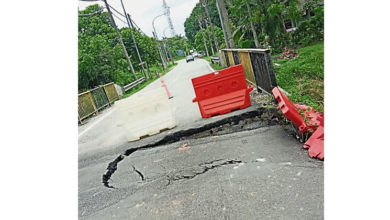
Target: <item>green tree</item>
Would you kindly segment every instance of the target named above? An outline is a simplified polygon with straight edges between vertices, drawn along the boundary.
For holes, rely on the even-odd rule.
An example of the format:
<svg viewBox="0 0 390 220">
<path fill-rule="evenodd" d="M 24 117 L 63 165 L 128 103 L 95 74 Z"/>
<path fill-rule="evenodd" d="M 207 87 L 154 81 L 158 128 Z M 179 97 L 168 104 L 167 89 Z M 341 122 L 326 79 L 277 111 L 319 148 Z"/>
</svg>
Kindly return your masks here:
<svg viewBox="0 0 390 220">
<path fill-rule="evenodd" d="M 78 84 L 80 92 L 91 89 L 97 86 L 113 81 L 118 84 L 123 86 L 133 81 L 132 77 L 121 47 L 118 41 L 115 30 L 112 26 L 107 12 L 103 12 L 103 8 L 96 4 L 87 7 L 85 10 L 79 11 L 80 15 L 89 15 L 87 16 L 79 16 L 78 25 Z M 134 36 L 137 42 L 138 48 L 143 60 L 147 62 L 150 66 L 158 63 L 159 58 L 156 41 L 152 38 L 141 33 L 133 29 Z M 131 37 L 129 28 L 122 28 L 120 32 L 127 51 L 131 59 L 133 66 L 140 71 L 139 62 L 133 41 Z"/>
<path fill-rule="evenodd" d="M 176 36 L 169 38 L 167 38 L 168 43 L 171 54 L 175 57 L 179 57 L 178 52 L 180 50 L 184 51 L 187 55 L 191 47 L 188 39 L 180 35 L 176 35 Z M 184 56 L 184 53 L 183 55 L 180 56 Z"/>
<path fill-rule="evenodd" d="M 158 49 L 157 48 L 157 44 L 154 38 L 144 35 L 133 28 L 132 31 L 134 35 L 134 37 L 137 43 L 140 55 L 142 60 L 147 62 L 150 65 L 157 64 L 159 59 Z M 128 28 L 123 28 L 119 30 L 121 31 L 120 32 L 127 51 L 130 51 L 128 56 L 131 56 L 131 60 L 134 67 L 139 71 L 141 71 L 141 67 L 138 65 L 139 61 L 136 51 L 134 43 L 131 37 L 130 29 Z"/>
<path fill-rule="evenodd" d="M 109 18 L 107 12 L 101 12 L 102 8 L 96 4 L 88 7 L 84 10 L 79 12 L 79 14 L 89 14 L 91 13 L 100 12 L 95 14 L 90 16 L 79 16 L 78 51 L 78 79 L 79 91 L 84 91 L 109 82 L 114 80 L 120 82 L 125 82 L 131 79 L 122 50 L 116 39 L 116 35 L 113 27 L 111 27 Z"/>
</svg>

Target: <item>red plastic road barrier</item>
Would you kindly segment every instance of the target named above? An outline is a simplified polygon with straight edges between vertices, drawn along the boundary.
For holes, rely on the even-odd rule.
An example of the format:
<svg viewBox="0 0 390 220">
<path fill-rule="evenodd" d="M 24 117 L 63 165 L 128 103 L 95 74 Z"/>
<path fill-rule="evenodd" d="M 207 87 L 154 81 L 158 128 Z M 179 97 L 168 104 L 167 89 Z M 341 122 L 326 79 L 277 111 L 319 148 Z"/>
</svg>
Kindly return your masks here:
<svg viewBox="0 0 390 220">
<path fill-rule="evenodd" d="M 282 93 L 278 87 L 275 87 L 272 91 L 273 94 L 275 98 L 278 102 L 279 107 L 281 110 L 284 116 L 285 116 L 290 120 L 298 127 L 299 131 L 299 132 L 303 132 L 307 130 L 308 129 L 306 124 L 304 120 L 294 105 L 287 97 L 284 93 Z"/>
<path fill-rule="evenodd" d="M 324 128 L 323 126 L 319 126 L 318 128 L 307 141 L 303 146 L 303 148 L 309 148 L 308 152 L 310 157 L 316 157 L 320 159 L 324 159 Z"/>
<path fill-rule="evenodd" d="M 202 116 L 204 119 L 218 114 L 224 114 L 236 109 L 243 109 L 249 107 L 251 104 L 249 93 L 253 88 L 251 85 L 247 86 L 242 65 L 240 64 L 198 77 L 191 79 L 196 96 L 192 101 L 197 102 Z"/>
<path fill-rule="evenodd" d="M 312 107 L 304 105 L 295 104 L 295 106 L 298 110 L 302 110 L 304 113 L 305 120 L 307 127 L 312 129 L 315 130 L 323 121 L 324 114 L 322 113 L 316 112 Z"/>
<path fill-rule="evenodd" d="M 303 105 L 293 104 L 284 93 L 281 92 L 279 88 L 275 87 L 272 91 L 275 98 L 279 103 L 279 107 L 284 115 L 296 125 L 299 129 L 299 133 L 308 132 L 312 133 L 311 137 L 307 141 L 302 147 L 308 149 L 308 153 L 311 158 L 315 157 L 320 159 L 324 159 L 324 114 L 315 111 L 312 107 Z M 304 120 L 298 110 L 302 110 L 304 114 Z"/>
</svg>

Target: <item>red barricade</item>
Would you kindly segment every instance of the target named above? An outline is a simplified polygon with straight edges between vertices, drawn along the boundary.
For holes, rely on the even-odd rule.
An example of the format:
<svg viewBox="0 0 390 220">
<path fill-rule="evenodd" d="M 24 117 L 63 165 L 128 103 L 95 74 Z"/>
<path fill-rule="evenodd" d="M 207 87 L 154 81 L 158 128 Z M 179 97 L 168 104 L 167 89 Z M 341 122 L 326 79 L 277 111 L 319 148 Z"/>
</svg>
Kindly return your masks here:
<svg viewBox="0 0 390 220">
<path fill-rule="evenodd" d="M 302 147 L 308 149 L 308 153 L 310 157 L 315 157 L 320 159 L 324 159 L 324 114 L 315 111 L 312 107 L 303 105 L 293 104 L 283 92 L 281 92 L 279 88 L 275 87 L 272 91 L 275 98 L 279 103 L 279 107 L 284 115 L 296 125 L 299 129 L 300 133 L 308 132 L 311 136 Z M 304 119 L 300 114 L 298 110 L 303 111 Z"/>
<path fill-rule="evenodd" d="M 192 101 L 197 102 L 202 116 L 204 119 L 218 114 L 224 114 L 236 109 L 243 109 L 249 107 L 251 104 L 249 93 L 253 89 L 250 85 L 247 87 L 243 68 L 241 64 L 240 64 L 198 77 L 192 79 L 192 82 L 196 96 Z"/>
<path fill-rule="evenodd" d="M 324 159 L 324 128 L 323 126 L 319 126 L 317 129 L 311 136 L 303 146 L 303 148 L 309 148 L 308 152 L 310 157 L 316 157 L 320 159 Z"/>
<path fill-rule="evenodd" d="M 275 87 L 272 91 L 273 94 L 275 98 L 278 102 L 279 107 L 284 115 L 294 123 L 298 128 L 300 132 L 307 130 L 307 126 L 302 117 L 294 105 L 287 97 L 284 93 L 282 93 L 278 87 Z"/>
</svg>

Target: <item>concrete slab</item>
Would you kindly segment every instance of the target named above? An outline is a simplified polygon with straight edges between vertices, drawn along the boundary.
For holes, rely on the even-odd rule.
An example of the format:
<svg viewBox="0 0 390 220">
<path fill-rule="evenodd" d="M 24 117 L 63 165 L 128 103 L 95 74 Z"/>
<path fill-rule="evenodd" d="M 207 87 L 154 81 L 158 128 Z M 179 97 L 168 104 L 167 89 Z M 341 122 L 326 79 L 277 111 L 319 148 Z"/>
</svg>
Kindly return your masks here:
<svg viewBox="0 0 390 220">
<path fill-rule="evenodd" d="M 154 135 L 165 129 L 170 129 L 176 126 L 176 124 L 171 104 L 164 88 L 158 88 L 134 95 L 127 99 L 120 100 L 116 103 L 117 109 L 116 114 L 119 125 L 123 128 L 128 141 L 133 141 L 138 140 L 143 136 L 150 135 L 148 136 Z"/>
</svg>

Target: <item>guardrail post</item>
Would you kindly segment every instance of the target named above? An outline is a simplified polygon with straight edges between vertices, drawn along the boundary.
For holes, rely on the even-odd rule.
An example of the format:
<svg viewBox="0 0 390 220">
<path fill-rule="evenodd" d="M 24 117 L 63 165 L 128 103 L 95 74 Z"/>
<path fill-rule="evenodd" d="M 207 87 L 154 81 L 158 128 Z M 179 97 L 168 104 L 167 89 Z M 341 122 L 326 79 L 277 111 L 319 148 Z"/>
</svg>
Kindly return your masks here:
<svg viewBox="0 0 390 220">
<path fill-rule="evenodd" d="M 104 85 L 99 87 L 102 88 L 103 92 L 105 96 L 109 106 L 111 106 L 111 104 L 109 100 L 108 96 L 104 88 Z"/>
<path fill-rule="evenodd" d="M 94 114 L 97 110 L 97 108 L 94 102 L 91 92 L 89 90 L 88 95 L 90 100 L 93 106 L 95 111 L 94 110 Z"/>
</svg>

